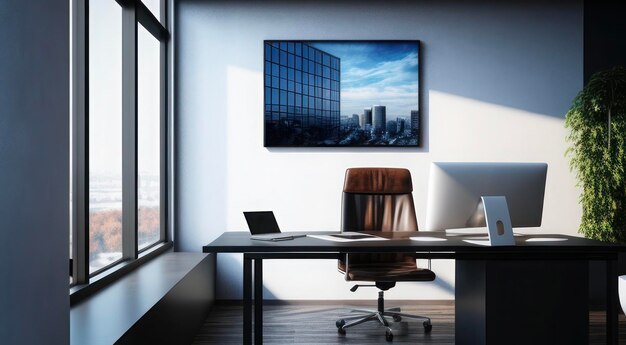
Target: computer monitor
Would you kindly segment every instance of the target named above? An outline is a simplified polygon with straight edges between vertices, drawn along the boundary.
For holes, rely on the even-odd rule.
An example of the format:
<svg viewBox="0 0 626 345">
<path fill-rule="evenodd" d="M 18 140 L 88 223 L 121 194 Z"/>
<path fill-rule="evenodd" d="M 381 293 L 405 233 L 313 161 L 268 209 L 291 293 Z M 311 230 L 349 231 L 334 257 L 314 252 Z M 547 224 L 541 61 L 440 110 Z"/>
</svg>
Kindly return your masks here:
<svg viewBox="0 0 626 345">
<path fill-rule="evenodd" d="M 541 225 L 547 169 L 547 163 L 482 163 L 438 162 L 431 165 L 427 206 L 426 231 L 436 231 L 450 229 L 477 227 L 485 227 L 485 220 L 481 197 L 486 196 L 502 196 L 506 197 L 512 227 L 537 227 Z"/>
</svg>

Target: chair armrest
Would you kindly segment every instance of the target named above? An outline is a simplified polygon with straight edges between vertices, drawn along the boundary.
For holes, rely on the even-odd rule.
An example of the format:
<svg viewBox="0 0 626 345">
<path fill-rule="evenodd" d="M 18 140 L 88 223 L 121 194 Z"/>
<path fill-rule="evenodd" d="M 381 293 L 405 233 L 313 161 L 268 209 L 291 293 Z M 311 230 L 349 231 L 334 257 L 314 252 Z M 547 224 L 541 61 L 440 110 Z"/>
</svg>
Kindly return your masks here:
<svg viewBox="0 0 626 345">
<path fill-rule="evenodd" d="M 427 269 L 430 270 L 431 270 L 431 260 L 433 259 L 428 258 L 427 261 L 428 259 L 428 264 Z M 417 255 L 414 255 L 415 260 L 419 259 L 418 258 Z M 430 253 L 429 251 L 428 253 Z"/>
</svg>

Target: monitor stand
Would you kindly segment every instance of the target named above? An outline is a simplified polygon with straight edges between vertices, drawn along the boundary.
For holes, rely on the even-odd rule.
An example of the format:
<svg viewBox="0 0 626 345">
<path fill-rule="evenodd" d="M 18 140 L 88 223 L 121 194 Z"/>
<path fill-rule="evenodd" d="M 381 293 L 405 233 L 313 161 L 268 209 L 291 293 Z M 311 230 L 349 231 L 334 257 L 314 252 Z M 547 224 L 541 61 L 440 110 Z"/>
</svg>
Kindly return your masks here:
<svg viewBox="0 0 626 345">
<path fill-rule="evenodd" d="M 492 246 L 506 246 L 515 245 L 515 241 L 512 228 L 507 202 L 505 196 L 483 196 L 481 198 L 484 210 L 486 226 L 487 226 L 489 238 L 489 244 Z"/>
</svg>

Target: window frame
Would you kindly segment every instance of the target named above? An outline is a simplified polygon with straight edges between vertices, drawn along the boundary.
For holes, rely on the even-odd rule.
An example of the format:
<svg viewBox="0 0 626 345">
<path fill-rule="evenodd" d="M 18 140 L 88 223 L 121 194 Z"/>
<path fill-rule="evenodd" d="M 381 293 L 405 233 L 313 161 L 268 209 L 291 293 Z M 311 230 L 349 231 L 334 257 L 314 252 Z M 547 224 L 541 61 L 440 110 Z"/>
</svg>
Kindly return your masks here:
<svg viewBox="0 0 626 345">
<path fill-rule="evenodd" d="M 93 272 L 89 273 L 89 0 L 71 0 L 72 12 L 72 110 L 71 114 L 72 128 L 72 187 L 71 231 L 72 235 L 70 267 L 71 282 L 70 287 L 70 302 L 74 303 L 103 287 L 145 262 L 173 247 L 171 225 L 172 204 L 169 197 L 173 172 L 171 163 L 172 143 L 170 126 L 172 122 L 169 109 L 171 89 L 168 83 L 171 66 L 169 51 L 170 37 L 168 14 L 171 8 L 171 1 L 160 0 L 160 18 L 156 18 L 141 0 L 101 0 L 118 2 L 122 10 L 122 107 L 122 258 Z M 160 74 L 159 149 L 160 210 L 159 215 L 159 240 L 138 251 L 138 126 L 138 101 L 137 97 L 138 79 L 138 25 L 142 25 L 160 44 L 159 63 Z"/>
</svg>

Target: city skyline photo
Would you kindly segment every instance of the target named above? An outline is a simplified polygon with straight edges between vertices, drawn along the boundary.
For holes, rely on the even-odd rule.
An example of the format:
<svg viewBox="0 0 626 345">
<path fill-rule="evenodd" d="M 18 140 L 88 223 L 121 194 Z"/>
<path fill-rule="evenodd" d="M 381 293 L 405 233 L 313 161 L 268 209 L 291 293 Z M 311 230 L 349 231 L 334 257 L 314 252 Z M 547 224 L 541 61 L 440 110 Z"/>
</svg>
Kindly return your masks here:
<svg viewBox="0 0 626 345">
<path fill-rule="evenodd" d="M 264 48 L 265 105 L 264 109 L 265 145 L 270 147 L 283 146 L 419 146 L 419 41 L 265 41 Z"/>
</svg>

